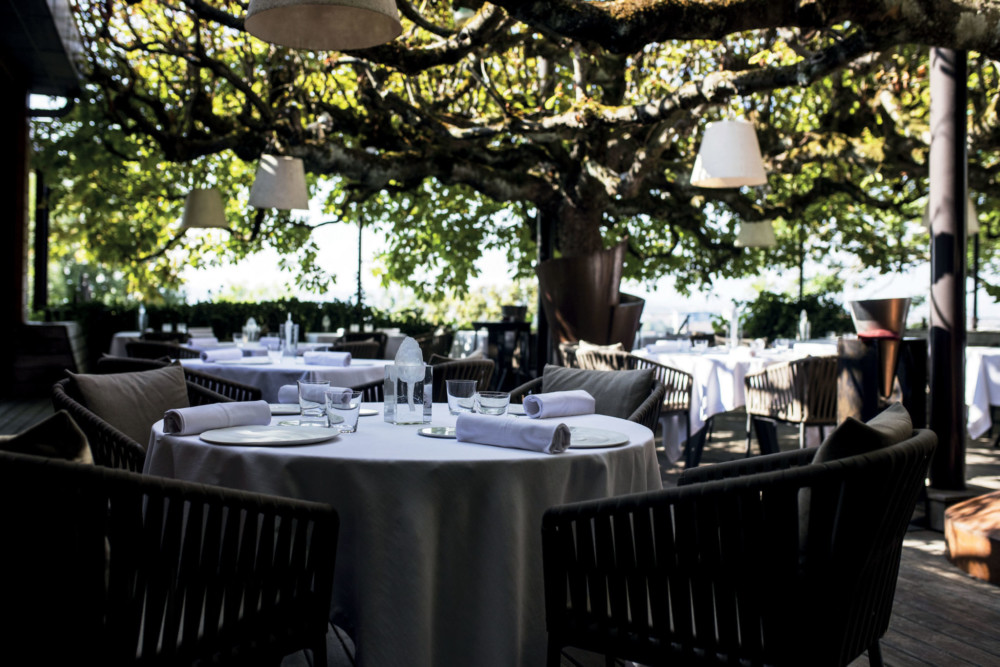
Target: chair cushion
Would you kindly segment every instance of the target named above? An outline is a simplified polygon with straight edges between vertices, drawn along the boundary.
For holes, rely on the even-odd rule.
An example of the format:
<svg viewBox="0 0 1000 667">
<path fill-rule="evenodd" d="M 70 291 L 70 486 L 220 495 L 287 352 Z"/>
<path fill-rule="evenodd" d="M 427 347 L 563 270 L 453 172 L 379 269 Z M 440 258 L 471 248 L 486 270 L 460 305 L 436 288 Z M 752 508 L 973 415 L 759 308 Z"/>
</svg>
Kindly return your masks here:
<svg viewBox="0 0 1000 667">
<path fill-rule="evenodd" d="M 76 463 L 93 464 L 92 451 L 85 434 L 65 410 L 60 410 L 43 421 L 16 435 L 10 436 L 0 436 L 0 450 L 16 453 L 68 460 Z"/>
<path fill-rule="evenodd" d="M 627 419 L 642 403 L 650 394 L 652 382 L 655 378 L 653 369 L 625 370 L 610 371 L 576 369 L 547 364 L 543 371 L 542 392 L 547 392 L 582 389 L 591 394 L 595 400 L 596 413 Z"/>
<path fill-rule="evenodd" d="M 87 407 L 101 418 L 143 446 L 148 444 L 152 424 L 163 418 L 164 412 L 169 409 L 188 407 L 189 402 L 183 366 L 177 365 L 153 370 L 102 375 L 70 374 Z"/>
<path fill-rule="evenodd" d="M 841 423 L 817 449 L 813 462 L 817 463 L 829 461 L 865 453 L 896 444 L 912 436 L 913 428 L 910 416 L 901 403 L 894 403 L 865 424 L 850 417 Z"/>
</svg>

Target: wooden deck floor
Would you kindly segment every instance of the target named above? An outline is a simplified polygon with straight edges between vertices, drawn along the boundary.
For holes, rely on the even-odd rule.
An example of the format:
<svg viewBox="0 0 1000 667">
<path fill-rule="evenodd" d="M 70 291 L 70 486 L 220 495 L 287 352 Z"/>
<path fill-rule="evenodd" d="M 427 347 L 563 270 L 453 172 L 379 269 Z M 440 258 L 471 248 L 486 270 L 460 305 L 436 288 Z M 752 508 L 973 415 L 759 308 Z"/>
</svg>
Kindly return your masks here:
<svg viewBox="0 0 1000 667">
<path fill-rule="evenodd" d="M 943 534 L 921 528 L 920 510 L 905 541 L 891 624 L 881 646 L 885 664 L 895 667 L 926 666 L 1000 666 L 1000 587 L 970 577 L 947 561 Z M 969 487 L 986 492 L 1000 489 L 1000 451 L 985 438 L 968 442 L 966 460 Z M 743 415 L 735 413 L 717 418 L 711 441 L 707 444 L 703 460 L 705 465 L 742 456 L 745 444 Z M 0 401 L 0 434 L 17 433 L 53 412 L 48 400 Z M 567 667 L 595 667 L 605 665 L 601 657 L 572 651 L 562 662 Z M 660 467 L 665 485 L 673 485 L 680 469 L 663 461 Z M 796 446 L 794 429 L 779 429 L 783 449 Z M 863 656 L 852 663 L 852 667 L 868 665 L 867 657 Z"/>
</svg>

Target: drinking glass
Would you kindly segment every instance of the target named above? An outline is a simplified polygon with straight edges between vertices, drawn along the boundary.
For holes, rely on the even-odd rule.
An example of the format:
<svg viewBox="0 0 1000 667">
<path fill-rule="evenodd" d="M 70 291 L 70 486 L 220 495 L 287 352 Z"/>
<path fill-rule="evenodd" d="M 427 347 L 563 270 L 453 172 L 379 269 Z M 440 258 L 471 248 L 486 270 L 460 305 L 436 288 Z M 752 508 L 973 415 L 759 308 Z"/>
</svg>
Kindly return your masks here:
<svg viewBox="0 0 1000 667">
<path fill-rule="evenodd" d="M 279 363 L 282 359 L 282 355 L 283 353 L 281 341 L 269 341 L 267 344 L 267 354 L 272 363 Z"/>
<path fill-rule="evenodd" d="M 708 347 L 708 341 L 703 339 L 698 339 L 693 341 L 693 345 L 694 349 L 698 352 L 705 352 Z"/>
<path fill-rule="evenodd" d="M 330 385 L 330 381 L 326 380 L 314 381 L 298 380 L 298 390 L 300 412 L 303 417 L 325 417 L 324 404 L 325 406 L 325 399 L 324 392 Z"/>
<path fill-rule="evenodd" d="M 242 333 L 234 333 L 232 337 L 234 343 L 237 348 L 242 350 L 244 346 L 245 342 L 244 337 Z"/>
<path fill-rule="evenodd" d="M 475 411 L 481 414 L 497 416 L 504 415 L 507 410 L 510 398 L 509 392 L 495 391 L 486 391 L 476 393 L 475 398 Z"/>
<path fill-rule="evenodd" d="M 446 382 L 447 399 L 449 411 L 452 415 L 457 415 L 463 412 L 471 412 L 473 408 L 475 395 L 477 388 L 477 381 L 465 379 L 448 379 Z"/>
<path fill-rule="evenodd" d="M 362 398 L 362 392 L 357 390 L 347 390 L 335 388 L 325 390 L 325 405 L 331 428 L 336 428 L 342 433 L 352 433 L 356 431 L 358 423 Z"/>
</svg>

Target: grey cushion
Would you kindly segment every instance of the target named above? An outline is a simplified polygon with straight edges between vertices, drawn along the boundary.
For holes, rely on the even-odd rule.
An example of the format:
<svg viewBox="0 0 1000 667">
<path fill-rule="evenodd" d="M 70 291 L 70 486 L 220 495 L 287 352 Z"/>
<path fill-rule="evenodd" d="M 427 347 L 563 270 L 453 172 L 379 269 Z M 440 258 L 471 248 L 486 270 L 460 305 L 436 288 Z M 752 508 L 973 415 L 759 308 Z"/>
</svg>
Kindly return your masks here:
<svg viewBox="0 0 1000 667">
<path fill-rule="evenodd" d="M 79 463 L 93 464 L 92 453 L 86 436 L 66 411 L 60 410 L 45 420 L 14 436 L 0 436 L 0 450 L 66 460 Z"/>
<path fill-rule="evenodd" d="M 144 447 L 148 444 L 152 425 L 163 417 L 165 410 L 190 406 L 183 366 L 177 365 L 153 370 L 101 375 L 74 374 L 70 373 L 87 407 L 98 416 Z"/>
<path fill-rule="evenodd" d="M 584 389 L 593 396 L 597 413 L 626 419 L 649 397 L 652 383 L 655 377 L 653 369 L 605 371 L 575 369 L 552 365 L 546 365 L 543 371 L 542 392 L 548 392 L 578 389 Z"/>
<path fill-rule="evenodd" d="M 911 418 L 901 403 L 895 403 L 865 424 L 849 417 L 837 427 L 831 434 L 817 449 L 813 462 L 819 463 L 864 453 L 892 445 L 911 437 L 913 430 Z"/>
</svg>

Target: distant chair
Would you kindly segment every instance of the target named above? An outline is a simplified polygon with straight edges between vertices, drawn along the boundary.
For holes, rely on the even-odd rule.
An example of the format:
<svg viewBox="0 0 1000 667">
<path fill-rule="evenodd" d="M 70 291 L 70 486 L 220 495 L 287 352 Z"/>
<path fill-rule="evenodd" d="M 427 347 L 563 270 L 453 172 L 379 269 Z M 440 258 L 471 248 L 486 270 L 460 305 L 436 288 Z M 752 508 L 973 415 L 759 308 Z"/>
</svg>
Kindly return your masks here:
<svg viewBox="0 0 1000 667">
<path fill-rule="evenodd" d="M 489 390 L 495 369 L 495 362 L 490 359 L 460 359 L 432 364 L 433 372 L 433 401 L 443 403 L 447 401 L 446 381 L 450 379 L 468 379 L 475 380 L 477 384 L 477 391 L 484 391 Z"/>
<path fill-rule="evenodd" d="M 362 402 L 384 402 L 384 379 L 381 379 L 362 384 L 353 386 L 352 389 L 357 390 L 362 392 Z"/>
<path fill-rule="evenodd" d="M 161 342 L 184 343 L 188 341 L 189 337 L 188 333 L 176 332 L 158 332 L 148 331 L 140 334 L 140 340 L 150 342 Z"/>
<path fill-rule="evenodd" d="M 338 343 L 329 347 L 329 351 L 347 352 L 351 353 L 352 358 L 367 359 L 375 359 L 379 358 L 380 343 L 372 339 L 365 339 L 367 340 L 344 342 Z M 382 346 L 383 351 L 385 346 Z"/>
<path fill-rule="evenodd" d="M 579 347 L 579 344 L 575 342 L 560 342 L 557 348 L 559 359 L 561 365 L 570 368 L 579 368 L 576 357 L 576 354 Z"/>
<path fill-rule="evenodd" d="M 693 346 L 697 342 L 702 341 L 706 342 L 709 347 L 716 346 L 717 344 L 717 339 L 715 333 L 692 333 L 688 336 Z"/>
<path fill-rule="evenodd" d="M 454 333 L 450 331 L 443 331 L 439 333 L 430 333 L 417 336 L 414 337 L 421 349 L 425 362 L 430 362 L 432 355 L 445 356 L 449 356 L 454 338 Z"/>
<path fill-rule="evenodd" d="M 374 358 L 381 359 L 385 357 L 385 353 L 388 340 L 388 335 L 383 332 L 374 331 L 372 332 L 349 332 L 344 334 L 341 339 L 342 343 L 363 342 L 372 341 L 377 342 L 379 346 L 375 356 L 367 358 Z"/>
<path fill-rule="evenodd" d="M 185 376 L 187 380 L 226 397 L 233 401 L 253 401 L 262 399 L 262 390 L 254 386 L 184 367 Z M 119 357 L 105 354 L 98 360 L 96 370 L 100 374 L 131 372 L 161 368 L 170 364 L 168 362 L 155 359 L 150 359 Z"/>
<path fill-rule="evenodd" d="M 602 653 L 609 666 L 617 659 L 649 665 L 847 665 L 867 650 L 871 665 L 882 665 L 879 641 L 889 627 L 903 543 L 937 440 L 933 431 L 908 428 L 902 440 L 865 432 L 866 426 L 852 420 L 844 435 L 850 446 L 831 457 L 814 458 L 815 450 L 797 450 L 685 470 L 676 488 L 554 507 L 546 512 L 541 523 L 549 667 L 559 667 L 564 646 Z"/>
<path fill-rule="evenodd" d="M 127 357 L 146 359 L 163 359 L 200 358 L 200 352 L 183 346 L 177 343 L 145 341 L 130 341 L 125 344 Z"/>
<path fill-rule="evenodd" d="M 837 422 L 837 356 L 818 356 L 798 359 L 771 365 L 746 375 L 744 379 L 747 417 L 747 456 L 751 453 L 752 432 L 756 432 L 762 453 L 776 453 L 778 448 L 774 425 L 775 421 L 799 425 L 799 448 L 805 447 L 806 428 L 810 426 L 835 426 Z"/>
<path fill-rule="evenodd" d="M 284 656 L 310 648 L 317 664 L 326 664 L 326 642 L 339 527 L 337 512 L 328 505 L 203 485 L 27 454 L 0 452 L 0 509 L 7 547 L 0 556 L 0 564 L 7 575 L 0 603 L 6 632 L 0 653 L 9 664 L 194 665 L 279 664 Z"/>
</svg>

